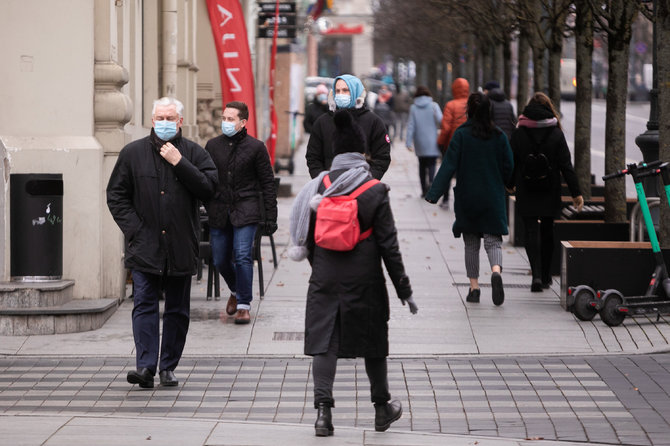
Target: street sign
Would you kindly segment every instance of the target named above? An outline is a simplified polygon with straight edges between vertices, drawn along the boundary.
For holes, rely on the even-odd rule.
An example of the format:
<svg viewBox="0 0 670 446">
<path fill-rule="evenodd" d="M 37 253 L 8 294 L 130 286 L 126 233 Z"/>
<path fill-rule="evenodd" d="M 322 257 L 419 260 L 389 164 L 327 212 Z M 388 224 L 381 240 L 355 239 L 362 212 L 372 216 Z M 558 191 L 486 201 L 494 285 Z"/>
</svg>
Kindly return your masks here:
<svg viewBox="0 0 670 446">
<path fill-rule="evenodd" d="M 275 2 L 258 2 L 259 11 L 258 15 L 257 34 L 257 38 L 272 38 L 274 34 L 275 21 L 278 27 L 277 34 L 277 38 L 295 38 L 297 29 L 297 18 L 295 2 L 282 2 L 278 5 L 279 14 L 275 15 L 277 6 Z"/>
<path fill-rule="evenodd" d="M 277 38 L 296 38 L 296 33 L 297 27 L 279 27 L 277 33 Z M 269 27 L 267 28 L 259 28 L 257 38 L 272 38 L 274 34 L 274 27 Z"/>
<path fill-rule="evenodd" d="M 269 13 L 274 14 L 276 9 L 276 6 L 275 2 L 259 2 L 258 4 L 259 10 L 259 14 L 265 13 Z M 291 13 L 296 14 L 296 6 L 295 2 L 279 2 L 279 13 Z"/>
</svg>

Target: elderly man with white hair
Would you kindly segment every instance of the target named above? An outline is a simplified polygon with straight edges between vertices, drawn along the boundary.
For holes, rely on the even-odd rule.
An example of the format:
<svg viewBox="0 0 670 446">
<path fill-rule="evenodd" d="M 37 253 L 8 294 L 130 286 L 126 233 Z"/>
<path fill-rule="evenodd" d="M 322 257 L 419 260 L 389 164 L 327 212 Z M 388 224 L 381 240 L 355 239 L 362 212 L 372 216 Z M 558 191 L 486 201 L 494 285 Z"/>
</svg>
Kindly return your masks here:
<svg viewBox="0 0 670 446">
<path fill-rule="evenodd" d="M 199 144 L 182 137 L 183 107 L 181 102 L 173 98 L 164 97 L 153 102 L 152 129 L 148 136 L 128 144 L 121 150 L 107 187 L 107 203 L 110 211 L 125 237 L 125 267 L 131 271 L 134 286 L 132 323 L 136 352 L 136 369 L 128 372 L 127 381 L 143 388 L 153 388 L 155 375 L 158 370 L 161 386 L 177 386 L 178 382 L 174 374 L 185 344 L 189 323 L 191 277 L 196 271 L 199 242 L 199 200 L 206 201 L 213 195 L 218 179 L 217 169 L 208 153 Z M 165 298 L 162 340 L 159 331 L 159 297 L 164 292 Z"/>
</svg>

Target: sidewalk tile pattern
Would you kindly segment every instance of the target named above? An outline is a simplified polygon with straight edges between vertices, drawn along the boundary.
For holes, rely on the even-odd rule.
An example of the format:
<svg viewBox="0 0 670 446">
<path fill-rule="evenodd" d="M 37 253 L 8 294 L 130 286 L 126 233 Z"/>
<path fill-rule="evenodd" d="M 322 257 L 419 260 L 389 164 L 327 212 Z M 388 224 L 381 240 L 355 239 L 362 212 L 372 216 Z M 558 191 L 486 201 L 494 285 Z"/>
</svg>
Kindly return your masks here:
<svg viewBox="0 0 670 446">
<path fill-rule="evenodd" d="M 406 412 L 393 428 L 419 432 L 635 445 L 670 445 L 670 354 L 630 356 L 550 357 L 505 357 L 389 359 L 389 382 L 392 395 L 403 402 Z M 298 358 L 248 359 L 184 359 L 176 372 L 180 382 L 179 387 L 144 390 L 126 383 L 125 375 L 134 362 L 129 358 L 79 358 L 57 359 L 2 357 L 0 361 L 0 415 L 100 415 L 169 417 L 285 423 L 313 424 L 311 360 Z M 370 428 L 374 422 L 374 412 L 369 397 L 369 387 L 362 360 L 340 360 L 335 385 L 336 406 L 334 412 L 334 426 Z"/>
</svg>

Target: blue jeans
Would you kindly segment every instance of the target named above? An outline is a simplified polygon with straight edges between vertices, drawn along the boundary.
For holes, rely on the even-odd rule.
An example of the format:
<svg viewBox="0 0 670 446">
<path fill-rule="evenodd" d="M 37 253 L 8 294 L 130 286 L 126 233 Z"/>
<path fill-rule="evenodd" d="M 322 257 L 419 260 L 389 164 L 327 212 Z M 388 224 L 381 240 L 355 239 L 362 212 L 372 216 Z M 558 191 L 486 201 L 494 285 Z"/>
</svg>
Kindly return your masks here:
<svg viewBox="0 0 670 446">
<path fill-rule="evenodd" d="M 132 323 L 136 352 L 136 365 L 138 369 L 147 368 L 154 374 L 158 371 L 168 370 L 173 371 L 177 366 L 183 351 L 189 326 L 191 276 L 180 276 L 174 277 L 156 275 L 133 270 L 132 274 L 133 282 L 133 300 Z M 165 292 L 165 306 L 163 316 L 163 331 L 161 339 L 159 332 L 159 298 L 162 288 Z M 160 344 L 160 364 L 157 364 L 159 359 L 159 342 Z"/>
<path fill-rule="evenodd" d="M 258 224 L 245 225 L 240 227 L 234 226 L 229 222 L 225 228 L 210 228 L 210 241 L 214 265 L 221 274 L 231 292 L 235 292 L 237 299 L 237 309 L 244 309 L 249 310 L 252 299 L 253 265 L 252 251 L 254 239 Z"/>
</svg>

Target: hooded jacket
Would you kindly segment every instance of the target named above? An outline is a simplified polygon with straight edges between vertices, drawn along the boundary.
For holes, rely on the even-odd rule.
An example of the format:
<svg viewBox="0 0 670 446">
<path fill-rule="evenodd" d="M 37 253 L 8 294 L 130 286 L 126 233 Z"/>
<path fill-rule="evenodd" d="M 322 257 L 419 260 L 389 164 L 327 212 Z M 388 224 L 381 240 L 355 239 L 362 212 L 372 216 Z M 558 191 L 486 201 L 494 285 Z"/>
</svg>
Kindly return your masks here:
<svg viewBox="0 0 670 446">
<path fill-rule="evenodd" d="M 492 117 L 493 121 L 506 135 L 509 140 L 513 132 L 516 128 L 517 122 L 517 118 L 514 112 L 514 107 L 506 97 L 502 89 L 498 88 L 494 88 L 488 92 L 488 96 L 491 100 L 492 108 Z"/>
<path fill-rule="evenodd" d="M 181 136 L 181 132 L 171 142 L 183 156 L 177 165 L 173 166 L 160 156 L 159 149 L 163 142 L 158 139 L 152 128 L 151 135 L 130 143 L 121 150 L 107 186 L 107 205 L 114 219 L 124 234 L 126 243 L 124 262 L 126 268 L 156 275 L 182 276 L 196 274 L 199 249 L 200 220 L 199 215 L 199 200 L 206 201 L 212 196 L 217 182 L 216 168 L 209 155 L 201 146 Z"/>
<path fill-rule="evenodd" d="M 341 79 L 347 83 L 351 94 L 351 100 L 348 109 L 365 134 L 365 153 L 367 157 L 371 172 L 374 178 L 381 179 L 388 168 L 390 163 L 390 139 L 385 125 L 381 118 L 365 107 L 365 90 L 361 82 L 355 77 L 348 74 L 336 77 L 332 87 L 334 92 L 336 82 Z M 335 128 L 333 117 L 336 107 L 331 93 L 329 97 L 330 111 L 322 115 L 314 122 L 306 150 L 306 160 L 311 178 L 315 178 L 322 171 L 329 170 L 334 157 L 333 148 L 333 135 Z"/>
<path fill-rule="evenodd" d="M 440 152 L 437 145 L 437 131 L 442 120 L 442 113 L 438 104 L 434 102 L 430 96 L 418 96 L 414 101 L 410 108 L 407 130 L 406 141 L 407 147 L 414 147 L 415 154 L 419 157 L 440 157 Z"/>
<path fill-rule="evenodd" d="M 469 88 L 469 84 L 467 80 L 463 78 L 456 78 L 452 84 L 452 93 L 453 99 L 447 102 L 444 108 L 442 121 L 440 129 L 440 134 L 438 138 L 438 144 L 446 149 L 447 148 L 456 129 L 467 120 L 467 101 L 470 93 Z"/>
</svg>

